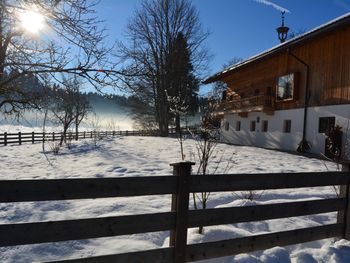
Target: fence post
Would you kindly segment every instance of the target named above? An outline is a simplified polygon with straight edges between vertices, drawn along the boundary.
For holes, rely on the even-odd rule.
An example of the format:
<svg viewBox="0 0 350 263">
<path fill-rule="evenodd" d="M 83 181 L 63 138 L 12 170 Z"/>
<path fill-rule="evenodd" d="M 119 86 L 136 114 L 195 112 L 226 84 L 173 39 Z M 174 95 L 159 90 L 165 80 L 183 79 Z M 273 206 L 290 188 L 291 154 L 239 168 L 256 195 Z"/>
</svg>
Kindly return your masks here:
<svg viewBox="0 0 350 263">
<path fill-rule="evenodd" d="M 19 145 L 23 144 L 22 143 L 22 139 L 21 132 L 18 132 L 18 135 Z"/>
<path fill-rule="evenodd" d="M 42 142 L 45 142 L 45 132 L 43 132 Z"/>
<path fill-rule="evenodd" d="M 52 141 L 55 142 L 55 132 L 53 132 L 52 135 Z"/>
<path fill-rule="evenodd" d="M 126 130 L 126 136 L 128 136 L 128 130 Z"/>
<path fill-rule="evenodd" d="M 4 135 L 4 144 L 6 147 L 7 143 L 7 132 L 5 132 Z"/>
<path fill-rule="evenodd" d="M 32 135 L 32 144 L 36 143 L 35 142 L 35 134 L 33 130 Z"/>
<path fill-rule="evenodd" d="M 191 169 L 194 163 L 190 162 L 182 162 L 178 163 L 171 164 L 173 167 L 173 175 L 177 176 L 177 193 L 172 195 L 172 199 L 171 210 L 176 212 L 176 218 L 175 229 L 171 231 L 170 236 L 170 241 L 169 245 L 174 247 L 174 251 L 173 260 L 174 263 L 184 263 L 186 258 L 187 231 L 188 219 L 189 193 Z"/>
<path fill-rule="evenodd" d="M 348 173 L 348 184 L 346 185 L 341 185 L 340 188 L 340 193 L 339 197 L 342 198 L 346 198 L 346 206 L 344 211 L 342 211 L 338 212 L 338 217 L 337 219 L 338 223 L 343 223 L 344 225 L 344 229 L 343 233 L 342 238 L 349 240 L 350 240 L 350 163 L 349 161 L 347 162 L 342 163 L 342 171 Z"/>
<path fill-rule="evenodd" d="M 86 137 L 86 132 L 84 130 L 83 135 L 84 140 Z"/>
</svg>

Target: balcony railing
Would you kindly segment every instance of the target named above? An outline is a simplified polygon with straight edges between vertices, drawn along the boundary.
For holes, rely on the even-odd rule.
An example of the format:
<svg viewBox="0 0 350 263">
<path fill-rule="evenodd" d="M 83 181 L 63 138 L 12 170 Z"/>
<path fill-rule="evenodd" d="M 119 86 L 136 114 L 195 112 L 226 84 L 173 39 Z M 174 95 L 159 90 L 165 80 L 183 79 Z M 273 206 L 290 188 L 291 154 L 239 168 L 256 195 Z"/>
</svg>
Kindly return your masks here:
<svg viewBox="0 0 350 263">
<path fill-rule="evenodd" d="M 272 96 L 265 95 L 263 96 L 257 96 L 246 98 L 236 100 L 226 101 L 221 103 L 218 109 L 218 111 L 223 112 L 234 113 L 247 112 L 271 110 L 274 110 L 274 104 L 275 98 Z"/>
</svg>

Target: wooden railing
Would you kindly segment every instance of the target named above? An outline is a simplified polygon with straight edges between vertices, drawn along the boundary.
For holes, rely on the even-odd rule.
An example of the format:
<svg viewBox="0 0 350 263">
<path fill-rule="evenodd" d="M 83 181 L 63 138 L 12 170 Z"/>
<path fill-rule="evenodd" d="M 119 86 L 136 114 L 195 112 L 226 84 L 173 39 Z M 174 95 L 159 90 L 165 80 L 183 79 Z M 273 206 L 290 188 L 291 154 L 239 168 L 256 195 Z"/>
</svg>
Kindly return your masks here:
<svg viewBox="0 0 350 263">
<path fill-rule="evenodd" d="M 272 96 L 264 95 L 262 96 L 257 96 L 229 101 L 225 101 L 220 104 L 219 110 L 235 110 L 248 109 L 252 109 L 258 107 L 266 107 L 270 109 L 274 109 L 274 97 Z"/>
<path fill-rule="evenodd" d="M 76 179 L 26 180 L 0 180 L 0 202 L 23 202 L 114 197 L 172 194 L 172 200 L 171 211 L 160 213 L 58 221 L 27 223 L 5 224 L 0 225 L 0 246 L 10 246 L 115 236 L 149 232 L 171 230 L 169 247 L 143 251 L 76 259 L 52 261 L 57 262 L 93 263 L 120 262 L 184 262 L 208 259 L 282 246 L 306 242 L 333 237 L 342 237 L 350 240 L 350 227 L 349 192 L 350 174 L 347 165 L 343 172 L 320 172 L 304 173 L 208 175 L 203 176 L 191 175 L 191 162 L 173 164 L 174 176 L 159 176 L 119 178 Z M 341 197 L 330 199 L 292 202 L 242 207 L 218 208 L 199 210 L 189 210 L 189 199 L 190 193 L 208 191 L 212 192 L 235 191 L 329 186 L 342 185 Z M 332 212 L 338 211 L 338 219 L 337 223 L 305 228 L 198 244 L 187 244 L 187 230 L 192 227 L 239 223 Z"/>
<path fill-rule="evenodd" d="M 50 132 L 46 133 L 40 132 L 24 132 L 10 133 L 4 132 L 6 133 L 0 133 L 0 145 L 11 145 L 16 144 L 20 145 L 24 143 L 31 143 L 51 141 L 59 141 L 64 134 L 61 132 Z M 79 132 L 77 137 L 75 132 L 67 132 L 66 138 L 70 140 L 78 140 L 98 137 L 99 138 L 110 136 L 159 136 L 159 130 L 127 130 L 123 131 L 87 131 Z M 176 135 L 176 132 L 174 128 L 170 128 L 169 131 L 169 135 Z M 183 134 L 187 134 L 187 129 L 183 129 Z"/>
</svg>

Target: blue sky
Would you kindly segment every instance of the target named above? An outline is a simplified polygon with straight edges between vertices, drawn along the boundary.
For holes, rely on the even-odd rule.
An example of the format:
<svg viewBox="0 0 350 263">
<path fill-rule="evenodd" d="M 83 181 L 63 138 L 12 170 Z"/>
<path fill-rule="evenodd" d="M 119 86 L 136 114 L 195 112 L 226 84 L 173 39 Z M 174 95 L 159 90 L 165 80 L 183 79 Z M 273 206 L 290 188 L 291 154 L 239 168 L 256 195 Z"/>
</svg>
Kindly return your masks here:
<svg viewBox="0 0 350 263">
<path fill-rule="evenodd" d="M 207 40 L 206 44 L 213 55 L 212 61 L 210 62 L 208 74 L 213 74 L 220 70 L 225 63 L 235 56 L 244 59 L 266 50 L 279 43 L 275 29 L 281 24 L 281 13 L 270 5 L 259 3 L 259 0 L 191 0 L 200 13 L 200 17 L 204 29 L 208 29 L 211 33 Z M 285 24 L 293 30 L 296 31 L 302 30 L 307 31 L 346 13 L 350 12 L 350 0 L 272 0 L 272 2 L 284 8 L 288 9 L 291 13 L 286 14 Z M 128 20 L 132 15 L 135 8 L 141 0 L 102 0 L 100 4 L 97 6 L 98 16 L 105 21 L 108 30 L 110 41 L 117 39 L 123 41 L 123 35 Z"/>
</svg>

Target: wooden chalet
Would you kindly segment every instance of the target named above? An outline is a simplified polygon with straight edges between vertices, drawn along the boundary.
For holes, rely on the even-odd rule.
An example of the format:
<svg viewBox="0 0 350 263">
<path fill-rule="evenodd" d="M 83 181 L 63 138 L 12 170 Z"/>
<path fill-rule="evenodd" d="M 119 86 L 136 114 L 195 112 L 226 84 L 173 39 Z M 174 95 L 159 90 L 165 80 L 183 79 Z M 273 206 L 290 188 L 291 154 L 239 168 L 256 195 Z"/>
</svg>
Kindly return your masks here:
<svg viewBox="0 0 350 263">
<path fill-rule="evenodd" d="M 223 136 L 222 140 L 236 144 L 251 145 L 289 150 L 309 150 L 316 153 L 326 153 L 328 146 L 326 140 L 331 130 L 341 127 L 342 132 L 341 147 L 342 155 L 346 154 L 345 149 L 349 132 L 350 104 L 350 13 L 345 15 L 295 38 L 280 44 L 273 48 L 244 61 L 234 65 L 206 79 L 203 83 L 212 83 L 218 81 L 226 83 L 228 87 L 217 113 L 222 116 L 223 120 L 222 124 Z"/>
</svg>

